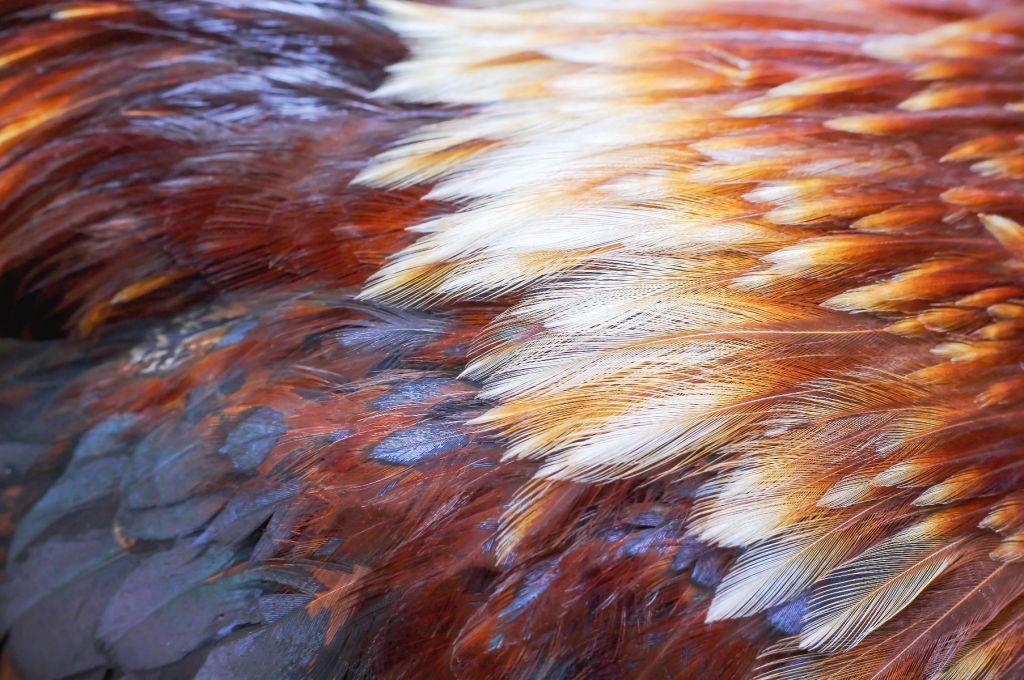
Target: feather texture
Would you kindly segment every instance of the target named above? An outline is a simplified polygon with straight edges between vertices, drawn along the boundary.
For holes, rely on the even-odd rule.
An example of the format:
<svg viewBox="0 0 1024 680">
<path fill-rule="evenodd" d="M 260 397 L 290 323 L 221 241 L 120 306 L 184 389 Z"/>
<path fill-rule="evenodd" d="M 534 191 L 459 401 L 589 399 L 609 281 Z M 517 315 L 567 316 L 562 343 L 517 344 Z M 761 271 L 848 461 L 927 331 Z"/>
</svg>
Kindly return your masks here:
<svg viewBox="0 0 1024 680">
<path fill-rule="evenodd" d="M 1021 148 L 1024 15 L 1015 0 L 466 0 L 462 2 L 155 0 L 13 2 L 0 9 L 0 294 L 13 312 L 1 329 L 22 339 L 0 344 L 0 527 L 7 558 L 0 602 L 5 661 L 25 677 L 440 678 L 1015 678 L 1021 675 L 1024 443 L 1024 225 Z"/>
<path fill-rule="evenodd" d="M 1018 50 L 1020 13 L 1008 5 L 835 2 L 814 19 L 806 3 L 668 3 L 653 1 L 626 6 L 597 2 L 532 2 L 478 11 L 382 1 L 390 23 L 412 44 L 412 60 L 393 70 L 382 94 L 480 107 L 462 117 L 427 128 L 373 162 L 358 180 L 378 187 L 432 181 L 431 195 L 461 204 L 456 212 L 423 225 L 424 237 L 372 276 L 363 297 L 411 307 L 436 307 L 476 299 L 509 299 L 509 307 L 488 329 L 465 375 L 483 382 L 482 393 L 500 403 L 475 422 L 502 433 L 510 443 L 505 459 L 540 459 L 539 478 L 611 483 L 632 478 L 704 477 L 689 527 L 702 540 L 742 551 L 716 590 L 706 621 L 753 615 L 805 598 L 799 639 L 784 666 L 797 677 L 814 677 L 854 656 L 864 672 L 897 649 L 878 642 L 952 573 L 976 573 L 988 559 L 1015 559 L 1010 503 L 977 527 L 992 500 L 1017 489 L 1019 400 L 999 401 L 1024 347 L 1007 303 L 1022 293 L 1013 179 L 1019 90 L 984 67 Z M 937 654 L 928 675 L 950 665 L 975 631 L 966 626 L 956 638 L 917 638 L 892 664 L 915 676 L 928 653 Z M 999 526 L 1008 538 L 995 553 L 983 529 Z M 451 162 L 432 162 L 457 149 L 467 152 Z"/>
</svg>

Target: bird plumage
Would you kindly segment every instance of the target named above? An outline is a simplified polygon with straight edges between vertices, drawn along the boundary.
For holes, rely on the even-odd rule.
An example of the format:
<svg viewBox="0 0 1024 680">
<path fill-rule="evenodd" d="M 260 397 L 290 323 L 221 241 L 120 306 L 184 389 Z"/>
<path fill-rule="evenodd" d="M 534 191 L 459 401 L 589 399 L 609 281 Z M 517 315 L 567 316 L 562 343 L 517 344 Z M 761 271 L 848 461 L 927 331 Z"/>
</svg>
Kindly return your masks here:
<svg viewBox="0 0 1024 680">
<path fill-rule="evenodd" d="M 611 678 L 1016 678 L 1023 672 L 1024 530 L 1021 454 L 1024 441 L 1024 214 L 1020 173 L 1024 12 L 1010 0 L 730 0 L 363 2 L 122 0 L 99 3 L 10 3 L 0 16 L 0 269 L 12 312 L 3 357 L 6 569 L 0 608 L 6 662 L 24 677 Z"/>
</svg>

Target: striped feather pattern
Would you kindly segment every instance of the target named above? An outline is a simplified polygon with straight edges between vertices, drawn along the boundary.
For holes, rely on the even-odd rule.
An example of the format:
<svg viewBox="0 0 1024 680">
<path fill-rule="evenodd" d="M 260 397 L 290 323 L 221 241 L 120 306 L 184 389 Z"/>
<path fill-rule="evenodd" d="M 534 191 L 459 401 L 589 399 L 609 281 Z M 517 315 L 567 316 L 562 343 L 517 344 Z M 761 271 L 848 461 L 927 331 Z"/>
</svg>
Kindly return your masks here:
<svg viewBox="0 0 1024 680">
<path fill-rule="evenodd" d="M 508 304 L 484 334 L 466 371 L 498 405 L 475 421 L 509 441 L 505 459 L 539 460 L 538 479 L 608 484 L 633 478 L 703 479 L 688 523 L 691 534 L 711 544 L 741 550 L 711 601 L 707 622 L 755 615 L 800 597 L 807 599 L 797 643 L 778 648 L 785 661 L 766 661 L 764 677 L 891 677 L 926 677 L 988 664 L 1008 674 L 1010 656 L 980 620 L 956 633 L 905 639 L 910 625 L 966 607 L 941 594 L 970 586 L 971 577 L 1016 559 L 1019 532 L 1009 528 L 1021 475 L 1020 359 L 1024 354 L 1024 327 L 1015 321 L 1024 290 L 1024 236 L 1016 162 L 1023 119 L 1011 61 L 1024 47 L 1024 14 L 1012 4 L 914 1 L 760 2 L 520 2 L 448 8 L 381 0 L 385 17 L 412 47 L 410 59 L 394 67 L 378 95 L 472 107 L 456 119 L 423 128 L 375 160 L 358 179 L 375 187 L 431 183 L 430 195 L 458 208 L 416 228 L 423 235 L 371 278 L 361 297 L 414 308 L 441 308 L 481 299 Z"/>
</svg>

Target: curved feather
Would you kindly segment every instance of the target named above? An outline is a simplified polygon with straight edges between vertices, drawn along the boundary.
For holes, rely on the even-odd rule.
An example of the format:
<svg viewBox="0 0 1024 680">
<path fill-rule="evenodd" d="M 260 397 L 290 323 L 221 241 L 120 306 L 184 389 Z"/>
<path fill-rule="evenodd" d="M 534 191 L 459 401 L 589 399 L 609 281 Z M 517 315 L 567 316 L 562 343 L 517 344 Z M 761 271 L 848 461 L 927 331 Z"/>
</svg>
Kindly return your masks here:
<svg viewBox="0 0 1024 680">
<path fill-rule="evenodd" d="M 807 533 L 789 532 L 752 547 L 740 555 L 717 588 L 708 612 L 708 621 L 751 615 L 794 598 L 838 565 L 856 554 L 859 547 L 869 545 L 889 529 L 885 521 L 867 521 L 878 516 L 884 501 L 866 505 L 845 516 L 828 516 L 806 528 Z"/>
<path fill-rule="evenodd" d="M 77 336 L 12 352 L 0 380 L 1 534 L 13 532 L 3 607 L 10 663 L 30 677 L 145 672 L 175 677 L 389 678 L 658 677 L 917 678 L 1021 674 L 1015 601 L 1020 597 L 1024 318 L 1021 110 L 1024 17 L 1014 0 L 651 0 L 379 1 L 121 0 L 94 2 L 12 0 L 0 13 L 0 297 L 14 306 L 0 328 L 19 337 Z"/>
<path fill-rule="evenodd" d="M 851 649 L 871 633 L 905 608 L 935 579 L 959 559 L 968 539 L 950 532 L 950 515 L 931 517 L 907 528 L 868 549 L 831 572 L 813 589 L 800 639 L 801 648 L 813 651 L 833 652 Z"/>
</svg>

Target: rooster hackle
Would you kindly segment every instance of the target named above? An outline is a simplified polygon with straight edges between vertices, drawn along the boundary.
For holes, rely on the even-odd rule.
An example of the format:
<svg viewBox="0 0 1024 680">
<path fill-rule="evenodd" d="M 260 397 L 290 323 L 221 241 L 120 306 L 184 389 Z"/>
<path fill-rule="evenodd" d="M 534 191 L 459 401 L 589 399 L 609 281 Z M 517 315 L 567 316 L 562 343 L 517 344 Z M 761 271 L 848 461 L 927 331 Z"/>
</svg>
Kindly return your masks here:
<svg viewBox="0 0 1024 680">
<path fill-rule="evenodd" d="M 0 290 L 6 309 L 0 355 L 0 451 L 4 579 L 0 588 L 3 678 L 499 679 L 1014 680 L 1024 674 L 1024 7 L 1015 0 L 138 0 L 7 0 L 0 9 Z"/>
</svg>

